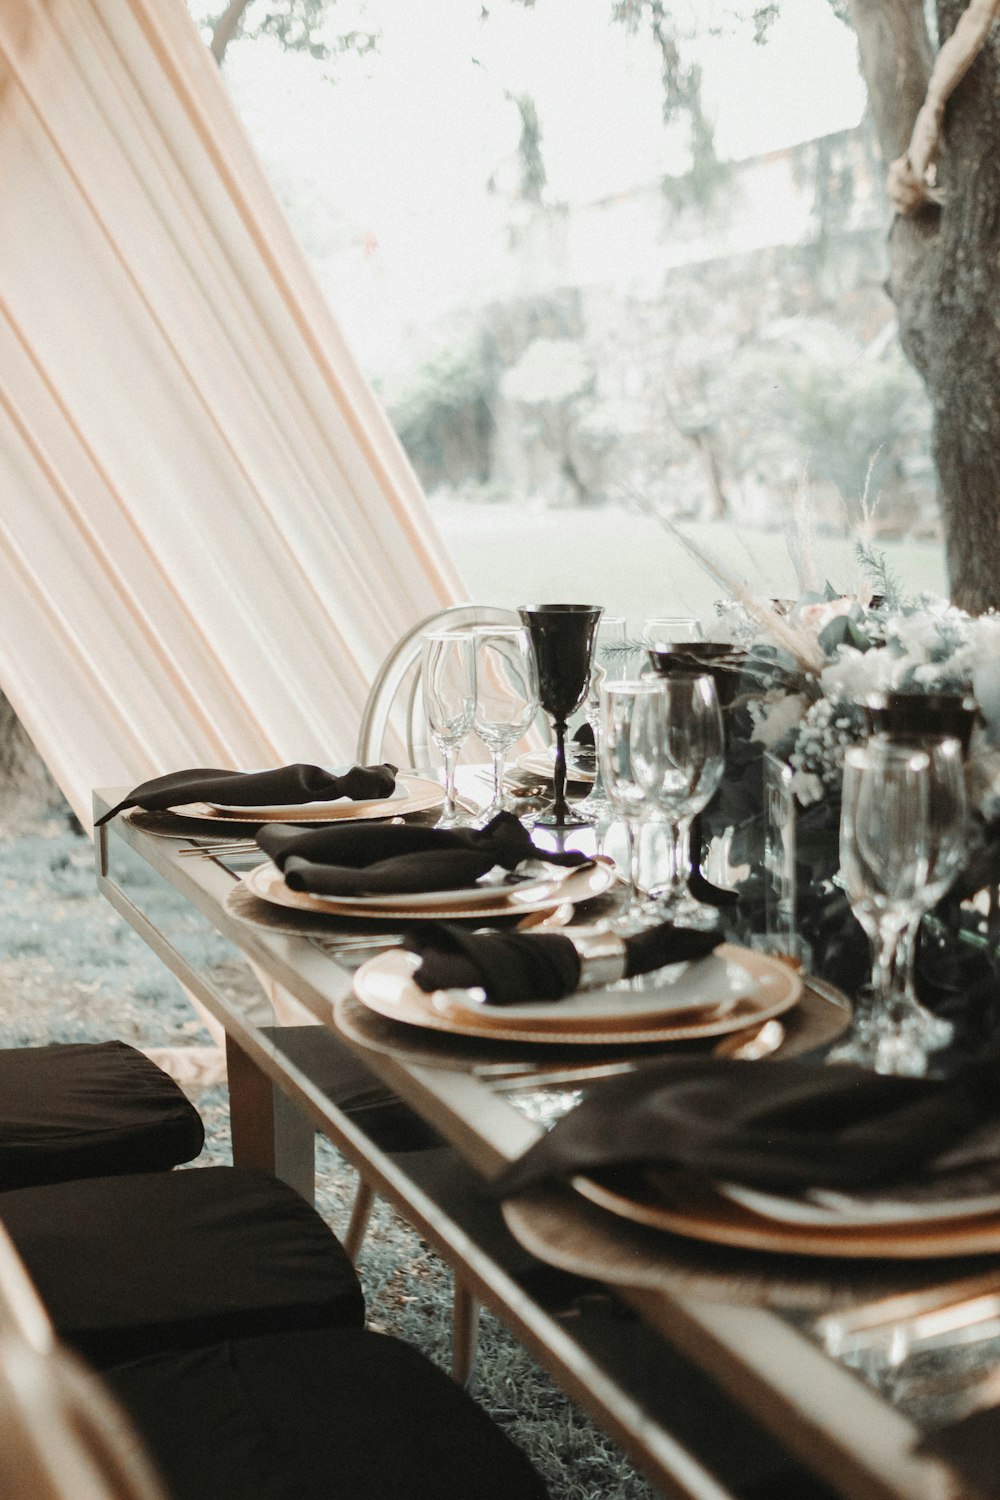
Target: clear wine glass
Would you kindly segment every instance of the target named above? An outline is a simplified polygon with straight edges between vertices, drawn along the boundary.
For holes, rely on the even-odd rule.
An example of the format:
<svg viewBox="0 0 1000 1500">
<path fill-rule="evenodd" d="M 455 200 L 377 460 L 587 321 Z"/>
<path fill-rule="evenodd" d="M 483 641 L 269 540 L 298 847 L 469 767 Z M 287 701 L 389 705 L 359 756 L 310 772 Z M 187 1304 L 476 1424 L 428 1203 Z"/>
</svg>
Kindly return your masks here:
<svg viewBox="0 0 1000 1500">
<path fill-rule="evenodd" d="M 642 822 L 654 806 L 662 776 L 663 738 L 663 702 L 662 683 L 652 678 L 601 684 L 600 693 L 601 717 L 599 750 L 603 777 L 612 806 L 625 824 L 627 857 L 627 897 L 612 925 L 620 932 L 637 931 L 650 920 L 639 894 L 639 832 Z"/>
<path fill-rule="evenodd" d="M 476 698 L 473 727 L 491 755 L 493 784 L 491 801 L 480 815 L 480 821 L 486 823 L 504 809 L 503 779 L 507 750 L 530 729 L 539 707 L 538 679 L 534 654 L 529 633 L 524 627 L 483 627 L 474 631 L 476 663 Z"/>
<path fill-rule="evenodd" d="M 628 674 L 626 668 L 628 647 L 627 624 L 625 617 L 604 615 L 598 624 L 595 642 L 595 649 L 585 710 L 586 720 L 592 731 L 594 743 L 595 780 L 587 797 L 575 805 L 574 811 L 577 816 L 596 823 L 611 816 L 613 807 L 605 789 L 599 754 L 600 724 L 600 686 L 605 681 L 623 680 Z"/>
<path fill-rule="evenodd" d="M 900 964 L 905 958 L 904 933 L 923 913 L 923 890 L 930 872 L 930 755 L 923 749 L 875 735 L 866 745 L 853 747 L 845 754 L 840 831 L 840 877 L 855 915 L 870 941 L 872 956 L 872 985 L 867 1011 L 861 1010 L 848 1037 L 831 1054 L 831 1060 L 855 1062 L 881 1073 L 920 1075 L 926 1071 L 926 1050 L 904 1024 L 907 1008 L 906 987 Z"/>
<path fill-rule="evenodd" d="M 704 632 L 701 622 L 695 617 L 648 617 L 643 620 L 640 637 L 643 646 L 649 649 L 666 649 L 677 643 L 689 643 L 704 640 Z"/>
<path fill-rule="evenodd" d="M 924 885 L 915 893 L 911 917 L 901 935 L 900 971 L 902 992 L 900 1003 L 901 1022 L 920 1046 L 929 1053 L 948 1045 L 955 1031 L 951 1023 L 936 1016 L 920 1002 L 915 985 L 915 961 L 918 933 L 923 918 L 945 895 L 962 868 L 966 856 L 967 804 L 962 746 L 958 738 L 949 737 L 921 740 L 919 747 L 930 756 L 928 802 L 928 871 Z"/>
<path fill-rule="evenodd" d="M 690 927 L 711 928 L 719 923 L 719 910 L 696 900 L 687 887 L 692 868 L 690 835 L 693 821 L 715 794 L 722 778 L 725 761 L 725 744 L 722 717 L 714 678 L 709 674 L 688 674 L 657 678 L 661 689 L 664 715 L 662 773 L 657 792 L 657 805 L 670 831 L 667 878 L 665 884 L 651 893 L 659 916 Z"/>
<path fill-rule="evenodd" d="M 458 814 L 455 791 L 455 775 L 458 752 L 472 728 L 476 701 L 476 669 L 474 632 L 430 632 L 423 637 L 421 680 L 424 707 L 431 736 L 443 756 L 445 772 L 445 798 L 443 810 L 435 826 L 445 828 L 460 826 L 464 821 Z"/>
</svg>

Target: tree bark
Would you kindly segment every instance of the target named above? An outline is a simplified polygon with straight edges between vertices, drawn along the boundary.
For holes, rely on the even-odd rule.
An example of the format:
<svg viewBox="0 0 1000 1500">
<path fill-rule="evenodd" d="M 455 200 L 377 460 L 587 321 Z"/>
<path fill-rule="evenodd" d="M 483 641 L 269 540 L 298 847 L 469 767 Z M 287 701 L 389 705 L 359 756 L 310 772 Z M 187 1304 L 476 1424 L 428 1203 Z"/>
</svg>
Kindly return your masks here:
<svg viewBox="0 0 1000 1500">
<path fill-rule="evenodd" d="M 221 66 L 226 49 L 237 33 L 242 18 L 251 0 L 230 0 L 214 28 L 210 45 L 210 49 L 217 62 Z"/>
<path fill-rule="evenodd" d="M 938 165 L 938 185 L 943 201 L 911 216 L 896 216 L 890 232 L 889 294 L 897 307 L 903 349 L 925 381 L 934 413 L 934 455 L 938 473 L 952 600 L 975 613 L 1000 604 L 1000 165 L 1000 38 L 995 25 L 983 50 L 948 102 Z M 851 16 L 858 35 L 861 64 L 886 166 L 905 151 L 926 91 L 933 56 L 920 0 L 851 0 Z M 942 40 L 950 35 L 964 8 L 962 0 L 938 0 L 938 27 Z"/>
</svg>

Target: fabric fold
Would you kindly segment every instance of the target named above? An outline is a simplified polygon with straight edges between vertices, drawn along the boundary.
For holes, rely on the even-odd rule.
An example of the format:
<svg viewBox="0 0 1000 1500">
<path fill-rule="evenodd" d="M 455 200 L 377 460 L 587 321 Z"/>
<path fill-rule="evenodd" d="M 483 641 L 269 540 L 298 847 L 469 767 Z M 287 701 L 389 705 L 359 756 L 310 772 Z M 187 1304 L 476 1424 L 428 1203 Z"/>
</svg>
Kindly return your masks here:
<svg viewBox="0 0 1000 1500">
<path fill-rule="evenodd" d="M 495 1180 L 495 1192 L 503 1197 L 540 1181 L 619 1169 L 679 1169 L 706 1179 L 727 1180 L 781 1192 L 799 1192 L 822 1187 L 847 1191 L 885 1186 L 926 1172 L 934 1157 L 1000 1111 L 1000 1057 L 993 1053 L 946 1080 L 877 1075 L 854 1066 L 829 1066 L 792 1059 L 760 1063 L 714 1058 L 676 1058 L 643 1065 L 628 1075 L 596 1083 L 583 1102 Z"/>
<path fill-rule="evenodd" d="M 260 829 L 256 835 L 259 846 L 280 868 L 290 889 L 328 896 L 359 896 L 468 888 L 496 866 L 511 872 L 525 860 L 536 859 L 555 865 L 574 867 L 590 862 L 586 856 L 577 852 L 557 854 L 534 847 L 529 831 L 510 813 L 502 812 L 482 828 L 439 829 L 411 824 L 343 825 L 305 831 L 277 823 Z"/>
<path fill-rule="evenodd" d="M 226 806 L 250 808 L 275 805 L 302 804 L 313 801 L 333 801 L 344 798 L 356 801 L 387 799 L 395 788 L 396 767 L 388 763 L 376 766 L 354 766 L 344 772 L 333 772 L 312 764 L 297 763 L 286 766 L 250 773 L 214 768 L 198 768 L 171 773 L 140 784 L 98 821 L 98 827 L 129 807 L 137 806 L 149 811 L 160 811 L 197 802 L 217 803 Z"/>
<path fill-rule="evenodd" d="M 578 947 L 571 933 L 474 933 L 444 923 L 433 923 L 408 934 L 404 946 L 421 957 L 421 965 L 412 977 L 421 989 L 428 992 L 441 989 L 483 989 L 488 1004 L 501 1006 L 562 999 L 587 983 L 584 944 Z M 623 949 L 621 972 L 627 977 L 707 955 L 720 942 L 720 935 L 677 928 L 668 923 L 619 941 Z"/>
</svg>

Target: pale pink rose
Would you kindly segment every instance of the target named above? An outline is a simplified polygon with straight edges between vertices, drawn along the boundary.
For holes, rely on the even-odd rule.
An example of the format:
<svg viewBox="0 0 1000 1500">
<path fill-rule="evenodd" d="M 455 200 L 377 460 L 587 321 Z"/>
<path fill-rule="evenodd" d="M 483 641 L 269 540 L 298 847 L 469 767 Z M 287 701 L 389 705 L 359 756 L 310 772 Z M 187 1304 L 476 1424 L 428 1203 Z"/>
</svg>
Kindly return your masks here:
<svg viewBox="0 0 1000 1500">
<path fill-rule="evenodd" d="M 820 633 L 833 619 L 849 614 L 857 602 L 854 598 L 844 597 L 842 598 L 803 605 L 795 611 L 795 620 Z"/>
</svg>

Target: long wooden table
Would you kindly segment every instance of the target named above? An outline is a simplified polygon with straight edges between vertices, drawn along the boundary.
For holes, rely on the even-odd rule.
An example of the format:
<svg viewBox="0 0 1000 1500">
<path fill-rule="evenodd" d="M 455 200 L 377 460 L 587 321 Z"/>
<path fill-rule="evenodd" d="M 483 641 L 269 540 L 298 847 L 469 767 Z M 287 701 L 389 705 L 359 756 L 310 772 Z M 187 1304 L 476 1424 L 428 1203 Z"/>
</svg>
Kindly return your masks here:
<svg viewBox="0 0 1000 1500">
<path fill-rule="evenodd" d="M 868 1384 L 831 1357 L 804 1321 L 761 1306 L 692 1295 L 690 1278 L 665 1276 L 656 1286 L 625 1285 L 609 1273 L 598 1286 L 552 1272 L 512 1250 L 498 1210 L 475 1194 L 477 1173 L 489 1177 L 528 1148 L 540 1130 L 480 1075 L 361 1048 L 337 1029 L 334 1009 L 351 988 L 351 973 L 307 937 L 268 931 L 237 919 L 224 905 L 238 876 L 220 860 L 179 856 L 185 841 L 151 835 L 121 816 L 96 833 L 97 880 L 104 895 L 226 1032 L 234 1161 L 271 1169 L 309 1197 L 313 1191 L 315 1130 L 324 1133 L 454 1268 L 463 1292 L 487 1305 L 549 1371 L 558 1384 L 605 1428 L 664 1495 L 726 1500 L 752 1481 L 762 1485 L 785 1464 L 798 1468 L 802 1500 L 831 1493 L 864 1500 L 938 1500 L 963 1493 L 943 1465 L 912 1453 L 918 1430 Z M 378 1147 L 359 1120 L 337 1107 L 323 1087 L 332 1054 L 346 1048 L 453 1149 L 442 1152 L 393 1153 Z M 124 795 L 111 789 L 95 794 L 95 817 Z"/>
</svg>

